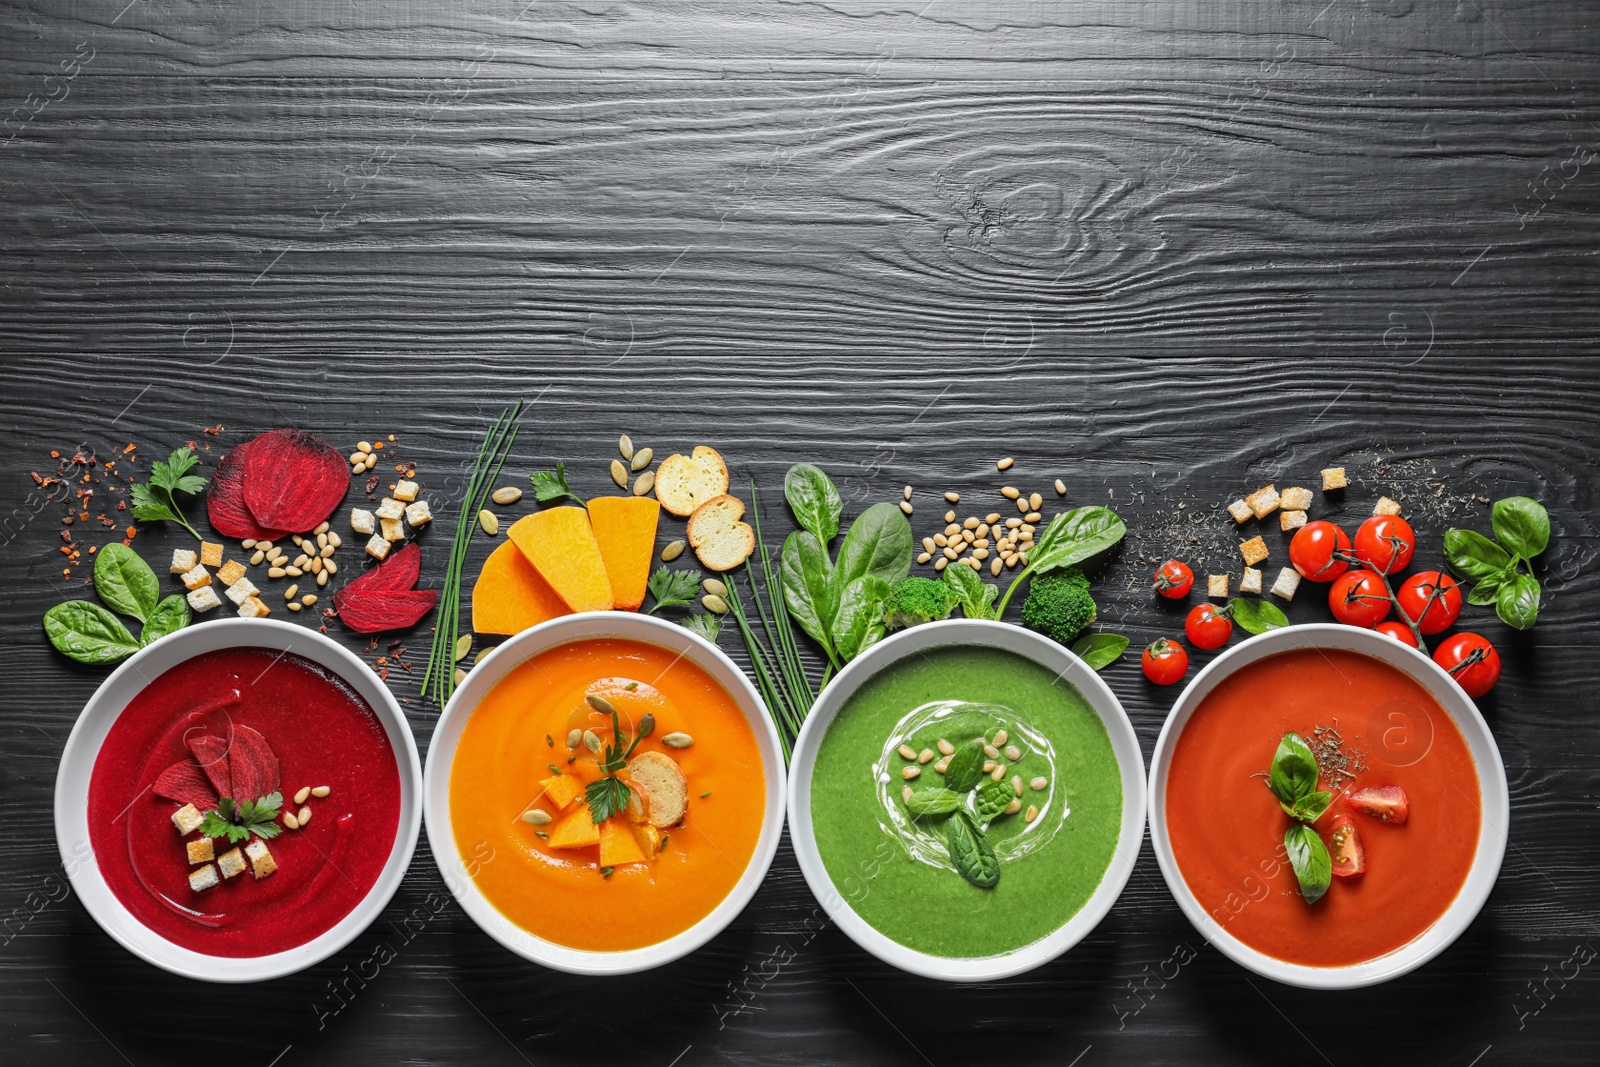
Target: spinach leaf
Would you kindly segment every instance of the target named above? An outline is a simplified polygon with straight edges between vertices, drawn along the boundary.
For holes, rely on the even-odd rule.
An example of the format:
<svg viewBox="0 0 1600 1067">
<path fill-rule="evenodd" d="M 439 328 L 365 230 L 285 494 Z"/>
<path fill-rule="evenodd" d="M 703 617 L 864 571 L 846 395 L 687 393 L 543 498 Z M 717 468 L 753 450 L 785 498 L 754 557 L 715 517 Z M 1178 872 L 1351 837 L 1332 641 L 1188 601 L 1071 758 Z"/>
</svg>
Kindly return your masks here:
<svg viewBox="0 0 1600 1067">
<path fill-rule="evenodd" d="M 1308 904 L 1314 904 L 1326 893 L 1331 881 L 1331 857 L 1317 832 L 1308 825 L 1297 823 L 1285 832 L 1284 843 L 1302 894 Z"/>
<path fill-rule="evenodd" d="M 1282 739 L 1275 753 L 1269 773 L 1268 785 L 1285 811 L 1293 817 L 1295 804 L 1317 791 L 1318 769 L 1314 756 L 1306 742 L 1295 733 L 1287 733 Z"/>
<path fill-rule="evenodd" d="M 983 777 L 982 766 L 985 758 L 983 742 L 974 739 L 959 747 L 948 759 L 945 776 L 945 788 L 958 794 L 964 794 L 973 789 Z"/>
<path fill-rule="evenodd" d="M 1518 496 L 1500 499 L 1493 504 L 1491 515 L 1494 536 L 1503 547 L 1526 561 L 1543 553 L 1548 545 L 1551 529 L 1547 510 L 1534 499 Z"/>
<path fill-rule="evenodd" d="M 1446 563 L 1451 569 L 1466 577 L 1479 580 L 1500 574 L 1514 567 L 1514 558 L 1499 545 L 1475 531 L 1459 529 L 1446 530 L 1444 541 Z"/>
<path fill-rule="evenodd" d="M 102 547 L 95 558 L 94 581 L 97 594 L 110 608 L 145 622 L 155 609 L 160 596 L 158 582 L 154 573 L 141 557 L 130 548 L 118 542 L 113 542 Z"/>
<path fill-rule="evenodd" d="M 841 546 L 834 570 L 834 582 L 842 603 L 844 590 L 853 582 L 865 576 L 874 576 L 889 584 L 908 575 L 913 553 L 913 536 L 909 522 L 899 508 L 885 502 L 870 507 L 854 520 Z"/>
<path fill-rule="evenodd" d="M 889 583 L 877 575 L 867 574 L 854 580 L 844 587 L 831 627 L 832 644 L 841 660 L 849 661 L 886 635 L 884 603 L 889 591 Z"/>
<path fill-rule="evenodd" d="M 148 645 L 159 639 L 187 626 L 192 620 L 192 613 L 185 596 L 181 594 L 172 594 L 160 601 L 145 623 L 140 635 L 140 645 Z"/>
<path fill-rule="evenodd" d="M 1045 529 L 1029 558 L 1030 571 L 1040 574 L 1077 564 L 1112 547 L 1123 539 L 1127 530 L 1124 522 L 1113 510 L 1100 506 L 1088 506 L 1070 510 L 1056 516 Z"/>
<path fill-rule="evenodd" d="M 117 662 L 136 652 L 140 647 L 139 643 L 116 616 L 101 605 L 86 601 L 70 601 L 53 606 L 44 615 L 44 628 L 53 646 L 71 659 L 88 664 L 104 664 Z"/>
<path fill-rule="evenodd" d="M 1009 781 L 985 780 L 975 793 L 974 814 L 977 823 L 985 826 L 1004 812 L 1017 795 Z M 945 790 L 946 795 L 957 796 Z"/>
<path fill-rule="evenodd" d="M 951 589 L 965 616 L 972 619 L 991 620 L 996 618 L 993 605 L 999 594 L 998 586 L 983 582 L 976 571 L 967 566 L 951 566 L 944 569 L 944 581 Z"/>
<path fill-rule="evenodd" d="M 1251 600 L 1236 598 L 1229 602 L 1229 611 L 1235 623 L 1243 630 L 1252 634 L 1260 634 L 1271 630 L 1288 626 L 1289 622 L 1283 611 L 1274 604 L 1261 599 Z"/>
<path fill-rule="evenodd" d="M 833 582 L 833 567 L 825 549 L 813 534 L 807 531 L 795 531 L 785 540 L 780 559 L 785 604 L 791 615 L 801 628 L 822 646 L 830 660 L 837 660 L 830 632 L 837 605 L 837 594 Z"/>
<path fill-rule="evenodd" d="M 1103 633 L 1097 633 L 1083 637 L 1072 646 L 1071 651 L 1082 659 L 1091 669 L 1099 671 L 1119 660 L 1129 643 L 1129 639 L 1125 636 Z"/>
<path fill-rule="evenodd" d="M 1325 812 L 1332 800 L 1332 793 L 1328 791 L 1317 791 L 1302 797 L 1293 807 L 1289 814 L 1293 817 L 1308 824 L 1316 822 Z"/>
<path fill-rule="evenodd" d="M 958 872 L 973 885 L 982 888 L 992 888 L 999 880 L 1000 872 L 998 860 L 985 834 L 973 823 L 971 815 L 963 810 L 948 819 L 945 825 L 946 842 L 953 862 Z"/>
<path fill-rule="evenodd" d="M 1529 573 L 1513 573 L 1497 589 L 1495 604 L 1499 618 L 1514 629 L 1523 630 L 1531 628 L 1536 622 L 1540 605 L 1541 593 L 1539 582 Z"/>
<path fill-rule="evenodd" d="M 914 816 L 945 815 L 953 812 L 961 806 L 962 798 L 960 794 L 941 788 L 926 788 L 914 792 L 906 802 L 906 807 Z"/>
<path fill-rule="evenodd" d="M 833 481 L 819 468 L 807 462 L 791 466 L 786 475 L 784 485 L 785 496 L 802 529 L 810 532 L 824 547 L 837 535 L 842 511 L 842 501 Z"/>
</svg>

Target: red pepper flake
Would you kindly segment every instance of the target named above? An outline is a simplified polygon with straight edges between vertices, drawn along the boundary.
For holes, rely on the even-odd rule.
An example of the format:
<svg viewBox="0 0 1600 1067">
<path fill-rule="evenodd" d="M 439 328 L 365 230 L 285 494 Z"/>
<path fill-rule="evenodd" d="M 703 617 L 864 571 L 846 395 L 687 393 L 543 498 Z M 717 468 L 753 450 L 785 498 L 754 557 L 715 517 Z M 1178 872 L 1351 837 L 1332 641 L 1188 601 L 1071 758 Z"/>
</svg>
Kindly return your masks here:
<svg viewBox="0 0 1600 1067">
<path fill-rule="evenodd" d="M 89 550 L 91 555 L 95 554 L 98 550 L 98 546 L 91 546 Z"/>
<path fill-rule="evenodd" d="M 367 480 L 365 487 L 365 493 L 369 498 L 373 498 L 380 481 L 379 477 L 373 476 Z"/>
<path fill-rule="evenodd" d="M 132 526 L 128 526 L 125 530 L 125 535 L 130 540 L 136 536 L 137 532 L 136 527 Z"/>
<path fill-rule="evenodd" d="M 62 572 L 64 577 L 71 577 L 71 572 L 70 568 L 64 568 Z"/>
<path fill-rule="evenodd" d="M 389 670 L 385 668 L 379 671 L 379 676 L 381 680 L 387 681 L 389 674 Z"/>
<path fill-rule="evenodd" d="M 74 521 L 73 515 L 68 515 L 62 518 L 62 523 L 65 525 L 71 525 Z"/>
<path fill-rule="evenodd" d="M 375 661 L 377 665 L 382 666 L 387 664 L 387 657 L 380 657 Z"/>
<path fill-rule="evenodd" d="M 133 443 L 128 443 L 122 451 L 125 454 L 135 451 L 137 446 Z"/>
<path fill-rule="evenodd" d="M 52 450 L 50 453 L 51 458 L 58 459 L 60 458 L 61 454 L 58 450 Z"/>
<path fill-rule="evenodd" d="M 127 510 L 127 502 L 124 500 L 118 502 L 116 510 L 121 511 Z"/>
<path fill-rule="evenodd" d="M 217 436 L 222 432 L 224 427 L 221 423 L 219 423 L 213 426 L 205 428 L 204 433 L 210 436 Z"/>
<path fill-rule="evenodd" d="M 30 471 L 30 474 L 36 486 L 44 486 L 44 479 L 36 472 Z"/>
</svg>

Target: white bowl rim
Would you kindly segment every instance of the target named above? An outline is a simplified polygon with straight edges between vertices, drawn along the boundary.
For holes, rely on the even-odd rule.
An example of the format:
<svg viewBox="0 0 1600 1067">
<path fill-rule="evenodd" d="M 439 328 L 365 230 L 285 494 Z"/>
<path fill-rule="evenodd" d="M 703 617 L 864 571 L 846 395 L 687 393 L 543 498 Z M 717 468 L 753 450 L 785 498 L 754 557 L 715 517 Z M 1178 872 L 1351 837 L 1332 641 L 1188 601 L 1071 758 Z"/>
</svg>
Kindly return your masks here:
<svg viewBox="0 0 1600 1067">
<path fill-rule="evenodd" d="M 1313 623 L 1280 628 L 1248 638 L 1216 657 L 1188 683 L 1163 724 L 1150 764 L 1150 838 L 1162 875 L 1185 916 L 1202 936 L 1225 955 L 1251 971 L 1287 985 L 1326 990 L 1361 988 L 1396 979 L 1427 963 L 1448 948 L 1475 920 L 1497 881 L 1509 837 L 1509 788 L 1502 759 L 1491 731 L 1477 707 L 1450 675 L 1421 652 L 1376 631 L 1331 623 Z M 1367 654 L 1407 673 L 1430 693 L 1460 731 L 1475 762 L 1480 786 L 1480 831 L 1472 865 L 1460 890 L 1443 915 L 1410 942 L 1378 957 L 1357 964 L 1329 967 L 1296 964 L 1277 959 L 1238 940 L 1206 913 L 1185 882 L 1173 854 L 1165 820 L 1165 785 L 1177 737 L 1202 699 L 1236 669 L 1281 652 L 1327 647 Z"/>
<path fill-rule="evenodd" d="M 104 679 L 78 716 L 59 760 L 54 799 L 54 816 L 58 850 L 73 889 L 97 924 L 125 949 L 158 968 L 192 979 L 220 983 L 258 982 L 286 976 L 316 965 L 344 948 L 376 920 L 402 883 L 420 834 L 422 767 L 410 726 L 392 693 L 359 658 L 324 634 L 305 627 L 271 619 L 219 619 L 190 624 L 138 651 Z M 204 954 L 174 944 L 141 923 L 111 891 L 92 856 L 86 803 L 88 783 L 106 735 L 133 697 L 170 668 L 211 651 L 257 648 L 295 653 L 332 671 L 362 697 L 382 724 L 396 761 L 401 790 L 401 810 L 390 855 L 366 896 L 332 927 L 305 943 L 284 951 L 256 957 L 227 957 Z M 143 668 L 150 660 L 167 664 L 147 674 Z"/>
<path fill-rule="evenodd" d="M 759 889 L 777 851 L 782 836 L 786 771 L 777 729 L 761 697 L 747 676 L 721 649 L 678 624 L 636 612 L 604 611 L 559 616 L 507 638 L 477 663 L 449 701 L 434 729 L 423 774 L 424 823 L 434 861 L 453 895 L 472 920 L 497 943 L 524 959 L 564 973 L 595 976 L 631 974 L 659 967 L 692 953 L 725 929 L 742 912 Z M 761 833 L 743 874 L 717 906 L 687 929 L 662 942 L 631 950 L 603 951 L 577 949 L 541 938 L 517 925 L 495 907 L 479 889 L 455 841 L 449 807 L 449 777 L 461 731 L 483 696 L 526 659 L 557 647 L 603 638 L 630 640 L 682 654 L 725 689 L 741 709 L 758 742 L 766 778 L 766 806 Z"/>
<path fill-rule="evenodd" d="M 791 841 L 803 876 L 825 912 L 857 945 L 879 959 L 911 974 L 950 982 L 976 982 L 1007 978 L 1030 971 L 1062 955 L 1088 935 L 1114 906 L 1135 867 L 1146 824 L 1144 761 L 1137 735 L 1119 699 L 1102 678 L 1069 649 L 1041 635 L 1009 623 L 986 620 L 952 619 L 916 625 L 879 641 L 845 666 L 820 694 L 794 745 L 789 784 L 789 820 Z M 896 942 L 862 919 L 834 884 L 819 854 L 810 817 L 810 789 L 816 756 L 827 729 L 847 701 L 869 677 L 911 655 L 933 648 L 976 645 L 1009 651 L 1044 666 L 1075 687 L 1100 718 L 1115 753 L 1123 788 L 1122 819 L 1112 857 L 1095 890 L 1077 913 L 1048 936 L 1005 953 L 984 957 L 943 957 L 915 950 Z"/>
</svg>

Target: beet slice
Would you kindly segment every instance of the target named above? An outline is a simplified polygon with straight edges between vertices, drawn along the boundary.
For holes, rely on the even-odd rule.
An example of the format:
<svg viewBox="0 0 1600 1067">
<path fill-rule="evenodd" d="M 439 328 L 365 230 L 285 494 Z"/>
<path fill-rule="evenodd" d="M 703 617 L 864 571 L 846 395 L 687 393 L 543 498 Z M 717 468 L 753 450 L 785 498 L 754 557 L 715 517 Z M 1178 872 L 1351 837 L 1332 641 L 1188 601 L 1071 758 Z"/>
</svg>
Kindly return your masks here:
<svg viewBox="0 0 1600 1067">
<path fill-rule="evenodd" d="M 185 739 L 199 766 L 214 787 L 219 797 L 232 797 L 231 772 L 229 762 L 229 744 L 225 739 L 212 735 L 196 734 Z"/>
<path fill-rule="evenodd" d="M 256 800 L 278 790 L 280 781 L 278 760 L 263 735 L 251 727 L 235 726 L 229 760 L 233 787 L 239 800 Z"/>
<path fill-rule="evenodd" d="M 420 574 L 420 550 L 415 542 L 410 542 L 386 560 L 352 580 L 334 594 L 332 599 L 336 610 L 348 596 L 382 592 L 408 591 L 414 588 Z"/>
<path fill-rule="evenodd" d="M 158 776 L 152 788 L 156 795 L 184 804 L 191 804 L 203 811 L 209 811 L 217 806 L 218 796 L 197 762 L 193 759 L 185 759 L 169 767 Z"/>
<path fill-rule="evenodd" d="M 244 502 L 243 492 L 244 464 L 251 442 L 244 442 L 234 447 L 219 463 L 210 481 L 206 499 L 208 517 L 212 527 L 225 537 L 243 539 L 276 540 L 286 536 L 287 531 L 271 529 L 259 523 Z"/>
<path fill-rule="evenodd" d="M 438 594 L 433 590 L 379 590 L 364 592 L 360 591 L 344 597 L 337 609 L 340 617 L 348 628 L 360 633 L 374 633 L 404 628 L 415 624 L 436 606 Z M 350 592 L 348 587 L 340 593 Z"/>
<path fill-rule="evenodd" d="M 242 461 L 242 497 L 247 508 L 259 523 L 292 532 L 307 532 L 331 516 L 343 499 L 351 481 L 345 457 L 320 437 L 292 428 L 266 432 L 252 441 Z"/>
</svg>

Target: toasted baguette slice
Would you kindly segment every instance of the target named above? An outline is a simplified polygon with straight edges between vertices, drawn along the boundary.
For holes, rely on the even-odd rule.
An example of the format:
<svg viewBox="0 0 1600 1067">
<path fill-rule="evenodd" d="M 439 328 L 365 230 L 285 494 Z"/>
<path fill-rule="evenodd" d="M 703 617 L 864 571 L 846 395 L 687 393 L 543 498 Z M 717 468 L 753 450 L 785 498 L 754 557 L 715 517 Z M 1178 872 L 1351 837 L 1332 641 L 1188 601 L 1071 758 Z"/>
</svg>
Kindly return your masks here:
<svg viewBox="0 0 1600 1067">
<path fill-rule="evenodd" d="M 728 471 L 721 455 L 709 446 L 694 447 L 690 456 L 675 453 L 662 461 L 656 473 L 655 493 L 662 506 L 676 517 L 688 517 L 702 504 L 727 492 L 729 485 Z"/>
<path fill-rule="evenodd" d="M 756 547 L 752 526 L 741 521 L 746 507 L 738 498 L 724 494 L 708 500 L 695 509 L 687 525 L 688 539 L 702 565 L 713 571 L 728 571 L 744 563 Z"/>
<path fill-rule="evenodd" d="M 688 797 L 687 779 L 674 759 L 661 752 L 651 751 L 637 756 L 629 762 L 628 768 L 631 784 L 644 795 L 648 803 L 648 821 L 653 827 L 664 828 L 676 824 L 686 813 Z"/>
</svg>

